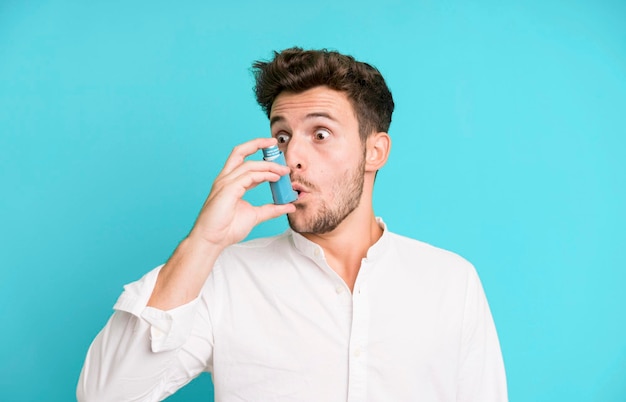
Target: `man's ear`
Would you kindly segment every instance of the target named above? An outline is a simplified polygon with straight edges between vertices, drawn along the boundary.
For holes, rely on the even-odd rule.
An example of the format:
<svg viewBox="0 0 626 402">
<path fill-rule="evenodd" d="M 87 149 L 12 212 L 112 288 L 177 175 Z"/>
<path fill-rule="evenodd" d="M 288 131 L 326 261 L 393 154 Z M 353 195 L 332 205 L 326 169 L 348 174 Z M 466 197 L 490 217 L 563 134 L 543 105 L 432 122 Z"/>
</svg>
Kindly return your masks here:
<svg viewBox="0 0 626 402">
<path fill-rule="evenodd" d="M 377 171 L 384 166 L 389 156 L 391 145 L 391 140 L 389 135 L 385 132 L 379 132 L 371 134 L 367 139 L 366 142 L 365 169 L 367 171 Z"/>
</svg>

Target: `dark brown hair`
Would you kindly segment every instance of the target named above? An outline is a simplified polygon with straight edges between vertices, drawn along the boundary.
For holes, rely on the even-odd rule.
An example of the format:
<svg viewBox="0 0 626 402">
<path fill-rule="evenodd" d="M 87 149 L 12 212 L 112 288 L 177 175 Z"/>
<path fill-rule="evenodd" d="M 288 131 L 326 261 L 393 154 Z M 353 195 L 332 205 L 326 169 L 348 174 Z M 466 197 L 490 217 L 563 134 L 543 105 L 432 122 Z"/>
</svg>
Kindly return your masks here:
<svg viewBox="0 0 626 402">
<path fill-rule="evenodd" d="M 276 97 L 283 91 L 299 93 L 318 86 L 324 86 L 346 93 L 356 113 L 362 142 L 373 132 L 387 132 L 390 126 L 394 105 L 391 93 L 379 71 L 374 67 L 366 63 L 357 61 L 351 56 L 328 50 L 305 50 L 295 47 L 274 53 L 274 59 L 270 61 L 256 61 L 252 68 L 256 80 L 255 93 L 257 101 L 269 118 L 272 105 Z"/>
</svg>

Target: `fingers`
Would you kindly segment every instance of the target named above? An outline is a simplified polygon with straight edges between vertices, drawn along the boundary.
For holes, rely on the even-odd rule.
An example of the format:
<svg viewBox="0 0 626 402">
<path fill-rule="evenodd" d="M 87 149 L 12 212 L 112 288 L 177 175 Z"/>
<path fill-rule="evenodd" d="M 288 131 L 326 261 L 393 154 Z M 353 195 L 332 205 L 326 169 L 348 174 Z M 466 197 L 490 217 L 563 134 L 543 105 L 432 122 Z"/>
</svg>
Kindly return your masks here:
<svg viewBox="0 0 626 402">
<path fill-rule="evenodd" d="M 289 173 L 290 169 L 286 166 L 274 162 L 264 161 L 246 161 L 235 168 L 228 173 L 231 177 L 236 176 L 243 174 L 247 172 L 271 172 L 281 176 Z"/>
<path fill-rule="evenodd" d="M 246 192 L 264 182 L 276 182 L 284 175 L 289 173 L 289 168 L 282 165 L 271 162 L 259 161 L 247 161 L 227 175 L 220 178 L 214 183 L 214 187 L 209 198 L 221 197 L 225 196 L 230 199 L 241 199 Z M 284 205 L 279 205 L 269 204 L 266 206 L 262 206 L 261 215 L 259 222 L 287 213 L 295 212 L 295 208 L 292 204 Z"/>
<path fill-rule="evenodd" d="M 238 198 L 243 197 L 244 193 L 249 190 L 255 187 L 261 183 L 269 181 L 274 182 L 279 180 L 281 176 L 278 174 L 271 172 L 247 172 L 239 176 L 234 179 L 230 184 L 235 184 L 231 187 L 235 193 L 233 195 Z"/>
<path fill-rule="evenodd" d="M 223 174 L 227 174 L 231 172 L 239 166 L 243 164 L 246 157 L 252 155 L 260 149 L 275 145 L 277 144 L 277 139 L 269 137 L 271 138 L 257 138 L 239 145 L 234 148 L 227 160 L 222 171 Z"/>
<path fill-rule="evenodd" d="M 213 188 L 216 191 L 220 191 L 226 188 L 230 188 L 235 190 L 235 197 L 242 197 L 244 192 L 254 187 L 263 182 L 273 182 L 278 181 L 280 177 L 289 173 L 289 168 L 285 166 L 271 162 L 259 161 L 247 161 L 226 175 L 222 175 L 216 179 Z"/>
<path fill-rule="evenodd" d="M 217 177 L 194 225 L 193 231 L 206 240 L 208 244 L 223 245 L 233 244 L 243 239 L 256 224 L 289 213 L 295 212 L 296 208 L 293 204 L 280 205 L 268 204 L 256 207 L 242 199 L 246 192 L 263 182 L 276 181 L 290 172 L 289 168 L 274 162 L 245 160 L 245 158 L 263 148 L 277 144 L 275 138 L 262 138 L 249 141 L 234 148 L 227 160 L 222 171 Z"/>
</svg>

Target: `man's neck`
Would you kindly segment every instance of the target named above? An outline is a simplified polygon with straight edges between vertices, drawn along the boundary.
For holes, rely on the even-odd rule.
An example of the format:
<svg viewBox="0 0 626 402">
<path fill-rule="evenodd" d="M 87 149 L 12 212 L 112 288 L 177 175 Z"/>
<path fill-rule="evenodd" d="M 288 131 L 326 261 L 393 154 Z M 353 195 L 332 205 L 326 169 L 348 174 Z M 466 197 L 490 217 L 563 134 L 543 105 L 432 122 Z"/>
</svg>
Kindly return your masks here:
<svg viewBox="0 0 626 402">
<path fill-rule="evenodd" d="M 303 236 L 322 247 L 328 264 L 345 282 L 352 292 L 360 268 L 362 259 L 366 256 L 369 249 L 382 235 L 383 231 L 376 220 L 371 208 L 365 211 L 359 211 L 358 207 L 335 229 L 331 232 L 322 234 L 302 233 Z"/>
</svg>

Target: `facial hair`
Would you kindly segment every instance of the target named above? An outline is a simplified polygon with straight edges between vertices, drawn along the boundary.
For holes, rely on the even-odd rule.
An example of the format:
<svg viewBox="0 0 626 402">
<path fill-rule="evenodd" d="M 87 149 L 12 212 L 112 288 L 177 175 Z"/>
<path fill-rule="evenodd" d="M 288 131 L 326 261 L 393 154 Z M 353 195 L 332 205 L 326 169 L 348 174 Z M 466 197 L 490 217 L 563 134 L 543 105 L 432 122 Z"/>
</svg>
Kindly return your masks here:
<svg viewBox="0 0 626 402">
<path fill-rule="evenodd" d="M 365 156 L 363 155 L 359 164 L 352 171 L 347 171 L 335 180 L 329 193 L 334 195 L 331 203 L 320 199 L 317 209 L 312 216 L 308 217 L 305 222 L 300 224 L 288 214 L 288 219 L 290 226 L 295 232 L 302 233 L 322 234 L 330 232 L 337 228 L 342 221 L 359 206 L 363 190 L 365 165 Z M 305 214 L 307 209 L 315 208 L 314 205 L 306 204 L 302 205 L 296 204 L 297 209 L 296 213 Z M 305 180 L 295 177 L 291 180 L 298 181 L 309 188 L 314 188 L 315 186 Z"/>
</svg>

